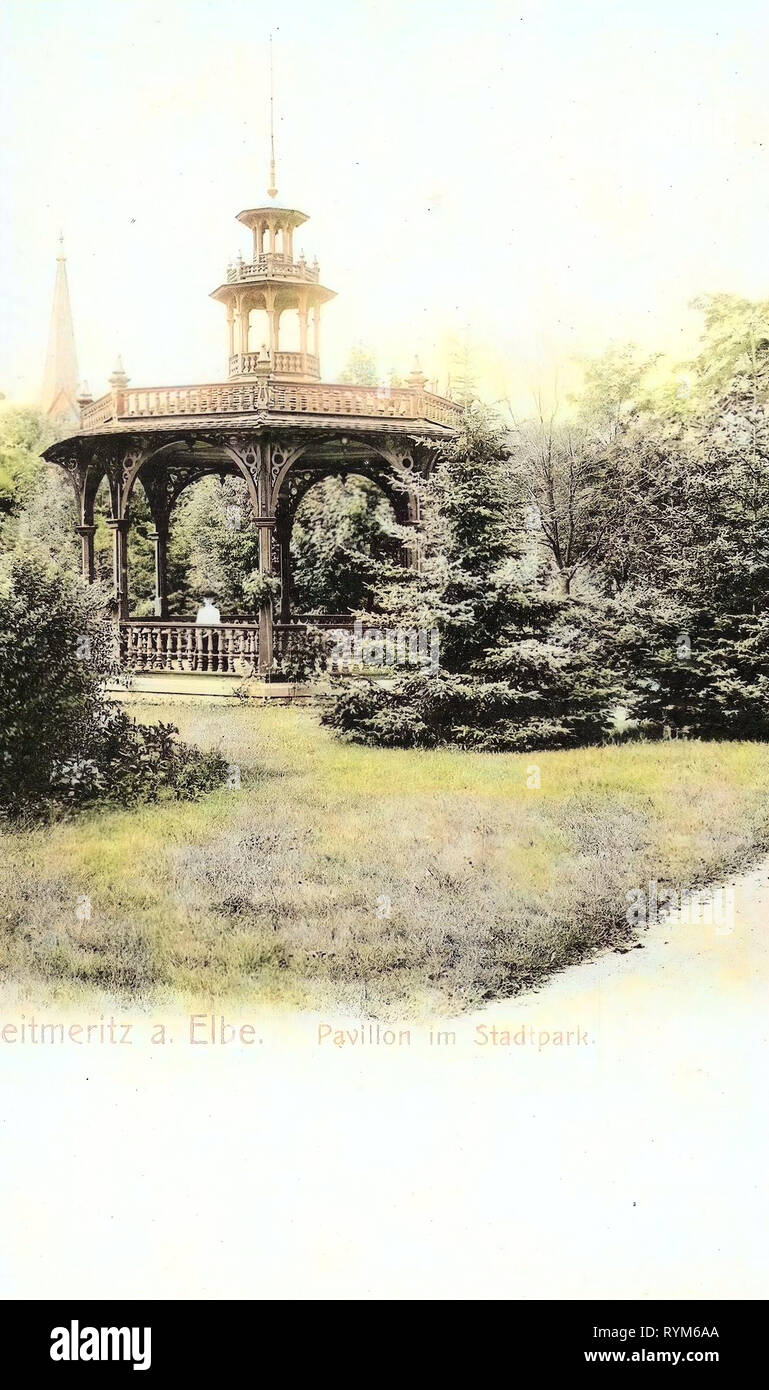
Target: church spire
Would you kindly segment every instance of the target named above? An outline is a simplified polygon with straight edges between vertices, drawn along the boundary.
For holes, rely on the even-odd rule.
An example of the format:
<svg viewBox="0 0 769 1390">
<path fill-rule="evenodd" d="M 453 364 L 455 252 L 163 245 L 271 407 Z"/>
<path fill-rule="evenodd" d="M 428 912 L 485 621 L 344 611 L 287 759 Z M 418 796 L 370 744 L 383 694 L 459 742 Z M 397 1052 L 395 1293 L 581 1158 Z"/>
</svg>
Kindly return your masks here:
<svg viewBox="0 0 769 1390">
<path fill-rule="evenodd" d="M 60 234 L 53 302 L 44 379 L 41 397 L 41 407 L 44 413 L 50 416 L 74 422 L 79 420 L 79 411 L 76 403 L 78 392 L 78 371 L 63 239 L 64 234 Z"/>
<path fill-rule="evenodd" d="M 276 184 L 276 172 L 274 130 L 274 95 L 272 38 L 270 34 L 269 41 L 270 91 L 270 180 L 267 192 L 270 198 L 275 199 L 278 191 Z"/>
</svg>

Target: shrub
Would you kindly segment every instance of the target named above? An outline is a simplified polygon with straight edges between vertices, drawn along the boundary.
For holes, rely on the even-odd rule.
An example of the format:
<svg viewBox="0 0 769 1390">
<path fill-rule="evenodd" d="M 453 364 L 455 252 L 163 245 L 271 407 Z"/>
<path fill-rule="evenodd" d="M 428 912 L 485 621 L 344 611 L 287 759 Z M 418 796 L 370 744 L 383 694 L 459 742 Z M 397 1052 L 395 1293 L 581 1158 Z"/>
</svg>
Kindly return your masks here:
<svg viewBox="0 0 769 1390">
<path fill-rule="evenodd" d="M 612 713 L 622 701 L 623 687 L 602 660 L 602 645 L 591 631 L 592 616 L 575 604 L 559 603 L 521 610 L 502 632 L 498 644 L 466 674 L 445 670 L 402 677 L 387 688 L 369 686 L 343 692 L 325 716 L 325 722 L 352 741 L 388 746 L 425 747 L 451 742 L 466 749 L 523 752 L 545 747 L 564 748 L 601 742 L 618 732 Z"/>
<path fill-rule="evenodd" d="M 451 743 L 463 748 L 484 751 L 526 751 L 542 747 L 565 748 L 603 739 L 607 721 L 600 711 L 584 709 L 566 710 L 554 703 L 551 710 L 539 708 L 544 702 L 537 691 L 517 689 L 506 682 L 441 672 L 432 675 L 421 674 L 403 678 L 387 689 L 366 682 L 344 691 L 323 716 L 323 722 L 351 741 L 387 747 L 431 747 Z"/>
<path fill-rule="evenodd" d="M 333 641 L 333 635 L 319 628 L 298 626 L 292 630 L 290 644 L 287 651 L 276 658 L 270 679 L 277 681 L 301 682 L 320 678 L 328 673 L 330 651 Z"/>
<path fill-rule="evenodd" d="M 105 678 L 117 670 L 113 624 L 104 617 L 103 596 L 97 586 L 89 587 L 24 554 L 13 561 L 8 578 L 0 593 L 0 812 L 7 816 L 48 813 L 57 805 L 75 808 L 103 800 L 125 803 L 168 796 L 189 796 L 223 783 L 226 764 L 218 754 L 204 754 L 177 741 L 173 725 L 144 726 L 134 722 L 104 694 Z"/>
<path fill-rule="evenodd" d="M 173 724 L 144 725 L 131 718 L 117 705 L 105 703 L 91 727 L 87 757 L 54 764 L 50 786 L 55 797 L 71 806 L 84 806 L 100 800 L 123 805 L 165 799 L 189 799 L 224 784 L 227 764 L 218 752 L 204 753 L 177 739 L 178 729 Z"/>
</svg>

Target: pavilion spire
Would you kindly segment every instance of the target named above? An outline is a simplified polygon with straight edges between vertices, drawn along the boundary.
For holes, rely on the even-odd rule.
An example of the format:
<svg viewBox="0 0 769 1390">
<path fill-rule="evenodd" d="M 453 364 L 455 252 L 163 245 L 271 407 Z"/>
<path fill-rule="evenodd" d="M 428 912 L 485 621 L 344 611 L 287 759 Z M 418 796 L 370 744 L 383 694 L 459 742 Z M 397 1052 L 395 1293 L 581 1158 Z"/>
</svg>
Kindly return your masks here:
<svg viewBox="0 0 769 1390">
<path fill-rule="evenodd" d="M 79 421 L 79 412 L 77 404 L 78 388 L 78 368 L 63 239 L 60 232 L 52 312 L 50 324 L 46 364 L 40 404 L 44 414 L 69 421 Z"/>
<path fill-rule="evenodd" d="M 272 34 L 269 38 L 270 95 L 270 178 L 268 190 L 268 196 L 273 199 L 277 197 L 276 172 L 274 131 L 274 91 Z"/>
</svg>

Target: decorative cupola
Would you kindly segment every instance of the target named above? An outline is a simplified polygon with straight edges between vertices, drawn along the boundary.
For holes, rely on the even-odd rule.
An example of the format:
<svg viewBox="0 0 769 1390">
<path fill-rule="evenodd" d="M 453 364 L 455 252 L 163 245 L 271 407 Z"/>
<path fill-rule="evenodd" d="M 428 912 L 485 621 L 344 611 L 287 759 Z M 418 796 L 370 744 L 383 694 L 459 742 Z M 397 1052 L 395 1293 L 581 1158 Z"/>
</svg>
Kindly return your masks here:
<svg viewBox="0 0 769 1390">
<path fill-rule="evenodd" d="M 408 385 L 420 390 L 424 389 L 427 383 L 427 377 L 422 370 L 419 357 L 415 356 L 412 369 L 407 379 Z"/>
<path fill-rule="evenodd" d="M 226 306 L 228 333 L 228 375 L 231 380 L 240 382 L 255 379 L 260 350 L 268 351 L 272 377 L 293 382 L 312 382 L 320 379 L 320 328 L 321 306 L 336 294 L 321 285 L 317 257 L 310 266 L 301 251 L 295 259 L 294 232 L 309 219 L 306 213 L 278 202 L 274 141 L 274 112 L 272 91 L 270 101 L 270 174 L 266 200 L 257 206 L 240 212 L 236 219 L 252 232 L 251 261 L 245 262 L 240 254 L 228 268 L 226 281 L 211 296 Z M 285 348 L 288 329 L 293 328 L 292 348 Z"/>
<path fill-rule="evenodd" d="M 118 355 L 112 373 L 108 379 L 109 384 L 112 390 L 120 390 L 125 389 L 128 385 L 130 380 L 125 371 L 121 355 Z"/>
</svg>

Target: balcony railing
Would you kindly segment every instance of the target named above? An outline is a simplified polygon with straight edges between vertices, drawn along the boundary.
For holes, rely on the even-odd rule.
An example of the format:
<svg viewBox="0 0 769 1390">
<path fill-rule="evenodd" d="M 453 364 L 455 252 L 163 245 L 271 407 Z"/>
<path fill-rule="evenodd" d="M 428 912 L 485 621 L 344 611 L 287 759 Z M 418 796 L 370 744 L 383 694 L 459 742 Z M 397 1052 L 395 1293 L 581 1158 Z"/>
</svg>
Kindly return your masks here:
<svg viewBox="0 0 769 1390">
<path fill-rule="evenodd" d="M 268 411 L 277 415 L 356 416 L 366 418 L 423 421 L 457 429 L 461 416 L 461 407 L 456 403 L 416 387 L 385 388 L 316 382 L 302 383 L 281 382 L 270 377 L 264 385 L 246 382 L 151 388 L 127 388 L 111 392 L 82 408 L 80 425 L 86 433 L 115 423 L 148 418 L 226 416 Z"/>
<path fill-rule="evenodd" d="M 257 625 L 243 618 L 214 625 L 199 625 L 190 621 L 129 619 L 120 622 L 120 653 L 122 670 L 136 675 L 163 672 L 249 677 L 257 674 L 259 650 Z M 278 667 L 297 648 L 301 648 L 309 626 L 331 629 L 351 629 L 355 620 L 346 616 L 335 618 L 325 615 L 322 620 L 317 617 L 273 624 L 274 660 Z"/>
<path fill-rule="evenodd" d="M 201 625 L 188 621 L 133 618 L 120 622 L 120 662 L 124 672 L 140 675 L 156 673 L 199 674 L 246 678 L 259 675 L 259 645 L 257 625 L 248 619 L 235 619 L 216 625 Z M 356 627 L 355 619 L 348 615 L 307 614 L 288 623 L 273 623 L 272 679 L 295 679 L 287 673 L 290 659 L 304 651 L 308 630 L 315 629 L 325 633 L 330 642 L 323 663 L 327 671 L 350 675 L 360 674 L 362 657 L 370 632 L 380 644 L 382 636 L 375 617 L 361 623 L 360 632 L 363 645 L 359 653 L 349 642 L 344 646 L 338 641 Z"/>
<path fill-rule="evenodd" d="M 141 675 L 155 671 L 238 676 L 249 676 L 256 670 L 258 661 L 258 626 L 248 623 L 230 623 L 213 626 L 204 626 L 189 622 L 129 620 L 120 623 L 121 664 L 125 670 Z"/>
<path fill-rule="evenodd" d="M 313 283 L 319 283 L 319 268 L 317 264 L 309 265 L 303 260 L 294 263 L 289 257 L 276 253 L 264 253 L 252 262 L 237 261 L 227 269 L 227 283 L 244 283 L 266 279 L 287 279 Z"/>
<path fill-rule="evenodd" d="M 309 353 L 279 351 L 274 354 L 274 371 L 276 375 L 309 376 L 319 379 L 320 373 L 319 357 Z M 261 360 L 259 353 L 238 353 L 229 358 L 229 374 L 231 378 L 247 375 L 256 375 L 257 367 Z"/>
</svg>

